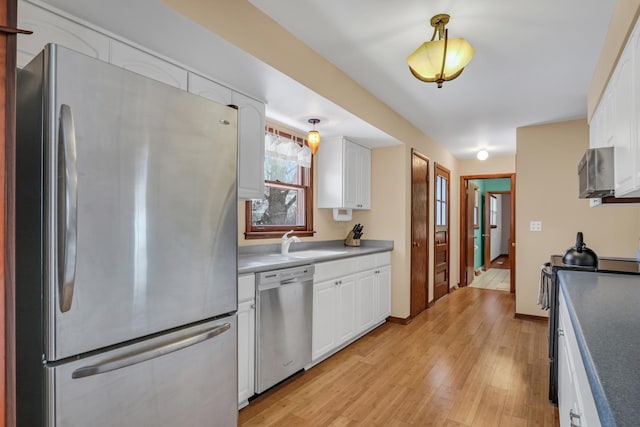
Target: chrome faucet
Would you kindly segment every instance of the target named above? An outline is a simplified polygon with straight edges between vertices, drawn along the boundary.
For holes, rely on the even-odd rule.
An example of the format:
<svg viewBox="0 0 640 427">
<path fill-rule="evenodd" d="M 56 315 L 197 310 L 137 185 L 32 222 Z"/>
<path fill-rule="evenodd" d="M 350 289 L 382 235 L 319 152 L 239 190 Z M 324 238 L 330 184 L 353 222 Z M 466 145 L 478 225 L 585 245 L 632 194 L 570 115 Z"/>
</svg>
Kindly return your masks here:
<svg viewBox="0 0 640 427">
<path fill-rule="evenodd" d="M 290 231 L 284 234 L 281 238 L 282 241 L 281 246 L 281 254 L 284 255 L 288 255 L 290 246 L 293 242 L 301 242 L 301 240 L 296 236 L 288 237 L 289 234 L 294 232 L 294 230 L 290 230 Z"/>
</svg>

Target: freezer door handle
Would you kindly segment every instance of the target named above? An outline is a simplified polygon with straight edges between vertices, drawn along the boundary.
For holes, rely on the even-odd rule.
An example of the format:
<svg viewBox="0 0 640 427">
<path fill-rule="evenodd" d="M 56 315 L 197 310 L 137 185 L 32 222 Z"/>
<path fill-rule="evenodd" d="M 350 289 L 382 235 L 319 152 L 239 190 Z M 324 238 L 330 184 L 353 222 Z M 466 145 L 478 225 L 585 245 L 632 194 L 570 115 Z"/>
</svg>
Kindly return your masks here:
<svg viewBox="0 0 640 427">
<path fill-rule="evenodd" d="M 137 364 L 143 362 L 180 350 L 213 338 L 229 330 L 231 326 L 230 323 L 225 323 L 204 331 L 200 331 L 189 336 L 177 340 L 154 345 L 134 351 L 115 357 L 103 360 L 95 364 L 82 367 L 75 370 L 72 374 L 72 379 L 78 379 L 100 374 L 112 371 Z"/>
<path fill-rule="evenodd" d="M 63 104 L 60 109 L 59 124 L 58 153 L 57 168 L 58 172 L 57 181 L 57 204 L 58 208 L 57 217 L 57 243 L 58 271 L 57 275 L 60 307 L 61 312 L 69 311 L 72 303 L 75 281 L 77 238 L 77 163 L 75 130 L 71 108 L 67 105 Z"/>
</svg>

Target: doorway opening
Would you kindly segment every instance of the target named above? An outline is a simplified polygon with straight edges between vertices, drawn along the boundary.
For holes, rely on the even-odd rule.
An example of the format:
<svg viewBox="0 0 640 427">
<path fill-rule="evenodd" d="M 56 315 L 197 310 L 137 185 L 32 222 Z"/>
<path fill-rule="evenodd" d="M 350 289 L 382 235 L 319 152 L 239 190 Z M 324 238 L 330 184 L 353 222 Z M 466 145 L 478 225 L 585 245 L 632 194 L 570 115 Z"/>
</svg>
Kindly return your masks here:
<svg viewBox="0 0 640 427">
<path fill-rule="evenodd" d="M 515 174 L 460 176 L 461 211 L 460 222 L 461 237 L 460 244 L 460 286 L 471 286 L 506 291 L 515 293 Z"/>
</svg>

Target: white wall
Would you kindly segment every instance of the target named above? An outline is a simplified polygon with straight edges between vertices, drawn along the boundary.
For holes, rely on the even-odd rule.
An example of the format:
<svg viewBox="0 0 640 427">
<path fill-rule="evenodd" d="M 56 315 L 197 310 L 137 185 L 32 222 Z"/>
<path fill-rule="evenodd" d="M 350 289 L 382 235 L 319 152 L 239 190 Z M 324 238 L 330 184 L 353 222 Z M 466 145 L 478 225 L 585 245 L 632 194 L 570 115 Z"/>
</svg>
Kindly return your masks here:
<svg viewBox="0 0 640 427">
<path fill-rule="evenodd" d="M 490 259 L 493 260 L 503 253 L 502 240 L 502 235 L 504 231 L 502 210 L 503 208 L 503 203 L 502 194 L 497 194 L 493 196 L 495 196 L 497 201 L 497 211 L 496 228 L 491 229 L 490 242 Z M 487 217 L 486 221 L 490 221 Z M 484 266 L 488 268 L 490 266 Z"/>
</svg>

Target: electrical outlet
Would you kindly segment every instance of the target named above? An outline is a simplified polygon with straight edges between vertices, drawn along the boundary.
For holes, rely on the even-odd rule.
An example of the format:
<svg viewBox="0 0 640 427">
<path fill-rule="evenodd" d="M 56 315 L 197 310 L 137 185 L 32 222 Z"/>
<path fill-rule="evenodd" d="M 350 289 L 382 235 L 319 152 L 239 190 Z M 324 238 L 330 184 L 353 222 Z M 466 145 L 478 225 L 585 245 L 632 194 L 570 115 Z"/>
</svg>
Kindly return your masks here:
<svg viewBox="0 0 640 427">
<path fill-rule="evenodd" d="M 530 231 L 533 231 L 538 232 L 542 231 L 542 222 L 540 221 L 530 221 Z"/>
</svg>

